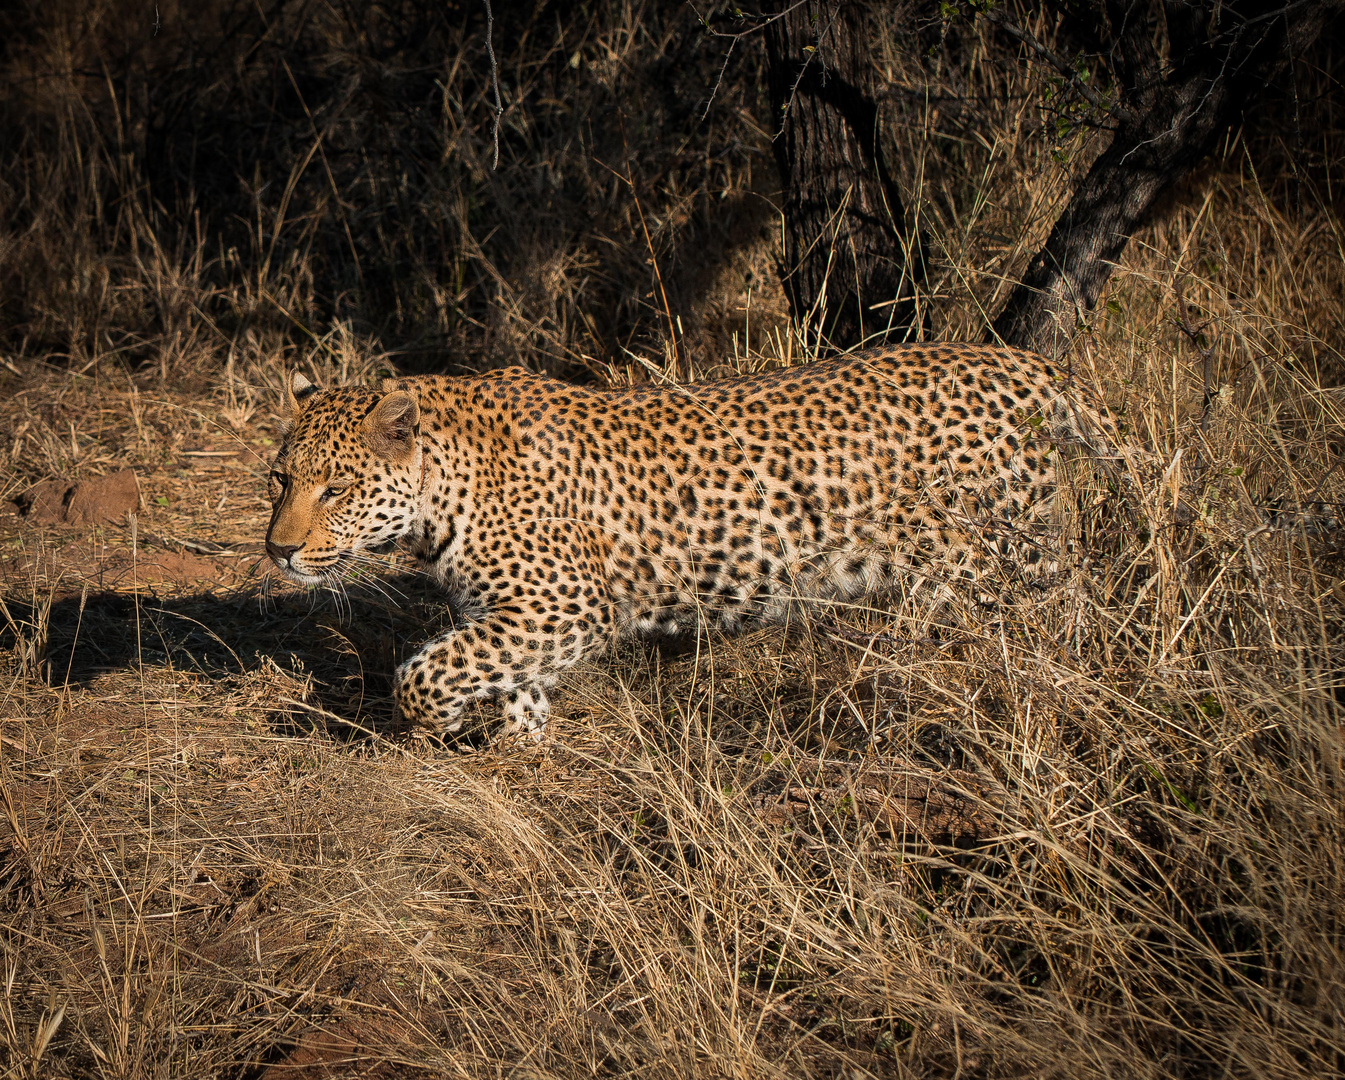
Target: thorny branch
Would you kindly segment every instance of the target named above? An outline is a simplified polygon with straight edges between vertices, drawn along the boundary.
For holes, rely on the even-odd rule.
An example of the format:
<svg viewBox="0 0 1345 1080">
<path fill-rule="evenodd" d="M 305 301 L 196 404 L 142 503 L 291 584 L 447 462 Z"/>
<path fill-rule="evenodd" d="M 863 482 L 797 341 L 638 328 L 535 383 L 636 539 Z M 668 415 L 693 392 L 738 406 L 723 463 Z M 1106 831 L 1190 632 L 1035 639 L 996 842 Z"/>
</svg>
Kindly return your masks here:
<svg viewBox="0 0 1345 1080">
<path fill-rule="evenodd" d="M 768 15 L 746 16 L 738 16 L 741 18 L 754 17 L 760 20 L 757 24 L 741 31 L 725 32 L 714 28 L 709 18 L 701 14 L 693 3 L 688 4 L 705 30 L 712 36 L 730 39 L 730 45 L 720 69 L 718 76 L 709 96 L 700 120 L 705 119 L 717 94 L 727 67 L 739 40 L 763 30 L 772 23 L 784 18 L 796 9 L 806 3 L 808 0 L 797 0 L 783 11 Z"/>
<path fill-rule="evenodd" d="M 764 29 L 772 23 L 784 18 L 798 8 L 804 5 L 808 0 L 797 0 L 783 11 L 768 14 L 734 16 L 738 18 L 755 18 L 760 20 L 757 24 L 740 31 L 728 32 L 715 29 L 712 25 L 710 19 L 702 15 L 694 4 L 688 3 L 702 25 L 711 35 L 718 37 L 725 37 L 737 40 L 758 32 Z"/>
<path fill-rule="evenodd" d="M 997 11 L 987 11 L 982 13 L 987 20 L 1046 61 L 1068 80 L 1071 84 L 1089 104 L 1105 114 L 1112 115 L 1127 123 L 1134 123 L 1138 118 L 1133 111 L 1115 102 L 1110 102 L 1086 83 L 1075 68 L 1035 38 L 1031 33 L 1014 22 L 1007 19 Z"/>
<path fill-rule="evenodd" d="M 493 15 L 491 0 L 483 0 L 487 18 L 486 44 L 489 59 L 494 99 L 492 130 L 493 150 L 492 170 L 498 169 L 499 151 L 499 128 L 503 110 L 499 85 L 497 63 L 493 45 Z"/>
</svg>

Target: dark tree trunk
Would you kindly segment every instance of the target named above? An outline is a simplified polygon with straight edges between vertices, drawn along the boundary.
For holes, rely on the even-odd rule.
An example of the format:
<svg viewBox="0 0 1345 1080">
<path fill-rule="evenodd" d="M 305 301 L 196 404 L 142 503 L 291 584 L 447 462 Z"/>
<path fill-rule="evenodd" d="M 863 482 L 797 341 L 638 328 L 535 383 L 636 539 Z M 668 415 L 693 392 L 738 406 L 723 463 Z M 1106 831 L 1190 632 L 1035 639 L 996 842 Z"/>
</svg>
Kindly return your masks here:
<svg viewBox="0 0 1345 1080">
<path fill-rule="evenodd" d="M 988 338 L 1050 354 L 1062 352 L 1083 315 L 1090 311 L 1133 232 L 1143 225 L 1164 193 L 1204 159 L 1286 61 L 1313 42 L 1338 6 L 1329 2 L 1285 4 L 1279 0 L 1224 3 L 1214 26 L 1216 6 L 1169 0 L 1160 6 L 1169 46 L 1166 65 L 1155 48 L 1154 5 L 1126 0 L 1107 0 L 1105 14 L 1110 23 L 1113 73 L 1124 91 L 1113 141 L 1088 171 L 995 322 Z"/>
<path fill-rule="evenodd" d="M 768 24 L 765 30 L 773 124 L 780 125 L 773 147 L 783 185 L 784 261 L 781 272 L 793 317 L 809 339 L 842 349 L 904 336 L 915 316 L 914 287 L 920 260 L 916 244 L 905 240 L 904 212 L 897 189 L 883 161 L 860 5 L 854 0 L 809 0 L 789 10 L 791 0 L 782 0 L 775 11 L 788 11 Z"/>
</svg>

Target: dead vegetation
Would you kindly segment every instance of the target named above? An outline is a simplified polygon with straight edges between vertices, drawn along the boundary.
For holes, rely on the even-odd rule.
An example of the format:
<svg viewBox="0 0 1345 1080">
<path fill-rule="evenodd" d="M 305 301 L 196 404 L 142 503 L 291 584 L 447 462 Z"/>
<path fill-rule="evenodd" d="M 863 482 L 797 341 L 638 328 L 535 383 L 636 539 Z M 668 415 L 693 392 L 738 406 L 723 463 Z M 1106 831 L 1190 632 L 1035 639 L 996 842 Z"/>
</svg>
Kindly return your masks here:
<svg viewBox="0 0 1345 1080">
<path fill-rule="evenodd" d="M 1345 783 L 1340 710 L 1344 589 L 1339 533 L 1318 528 L 1341 504 L 1342 239 L 1339 132 L 1327 122 L 1302 176 L 1290 173 L 1269 132 L 1248 130 L 1158 224 L 1136 238 L 1071 358 L 1141 448 L 1116 481 L 1080 463 L 1061 525 L 1072 555 L 1044 586 L 997 579 L 998 600 L 931 608 L 921 594 L 889 596 L 734 638 L 625 644 L 561 684 L 547 748 L 499 753 L 475 731 L 450 746 L 389 730 L 392 667 L 445 616 L 430 588 L 397 564 L 333 597 L 270 588 L 257 558 L 279 374 L 296 363 L 326 382 L 372 378 L 381 370 L 517 362 L 616 381 L 797 362 L 774 277 L 766 123 L 756 116 L 752 61 L 729 67 L 704 124 L 694 124 L 723 59 L 660 6 L 596 5 L 581 18 L 504 25 L 501 170 L 488 172 L 490 118 L 475 8 L 438 22 L 410 6 L 357 17 L 337 4 L 259 8 L 209 7 L 220 33 L 163 6 L 165 43 L 143 61 L 181 74 L 162 94 L 210 113 L 199 151 L 218 166 L 210 199 L 182 214 L 155 150 L 136 64 L 112 71 L 123 10 L 113 5 L 33 5 L 5 60 L 27 135 L 5 150 L 1 404 L 7 500 L 36 483 L 138 472 L 141 508 L 132 523 L 32 525 L 6 504 L 1 519 L 5 664 L 0 719 L 0 1063 L 6 1076 L 712 1076 L 1325 1077 L 1345 1071 Z M 1086 150 L 1041 124 L 1039 77 L 985 57 L 976 77 L 897 127 L 904 193 L 929 237 L 929 308 L 937 336 L 976 338 Z M 209 94 L 192 60 L 226 44 L 242 58 Z M 243 105 L 287 85 L 264 132 Z M 443 51 L 430 74 L 415 71 L 417 35 Z M 893 56 L 894 87 L 916 77 Z"/>
</svg>

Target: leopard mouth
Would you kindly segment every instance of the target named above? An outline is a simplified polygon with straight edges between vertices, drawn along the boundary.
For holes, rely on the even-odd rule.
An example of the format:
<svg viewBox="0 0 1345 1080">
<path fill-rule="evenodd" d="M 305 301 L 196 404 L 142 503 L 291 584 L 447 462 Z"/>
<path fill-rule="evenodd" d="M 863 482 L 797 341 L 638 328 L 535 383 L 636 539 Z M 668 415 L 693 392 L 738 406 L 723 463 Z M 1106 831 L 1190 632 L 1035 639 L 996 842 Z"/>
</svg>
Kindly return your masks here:
<svg viewBox="0 0 1345 1080">
<path fill-rule="evenodd" d="M 362 557 L 368 554 L 384 554 L 394 546 L 395 541 L 379 547 L 358 551 L 344 551 L 315 565 L 306 565 L 299 567 L 282 568 L 282 574 L 288 579 L 298 584 L 308 587 L 331 586 L 349 578 L 352 573 L 366 568 L 367 561 Z"/>
<path fill-rule="evenodd" d="M 356 571 L 366 567 L 369 561 L 368 557 L 385 555 L 396 548 L 400 538 L 393 537 L 375 544 L 356 546 L 324 557 L 317 561 L 300 559 L 297 567 L 293 555 L 288 561 L 288 565 L 282 565 L 272 559 L 273 564 L 288 581 L 309 588 L 335 585 Z"/>
<path fill-rule="evenodd" d="M 276 566 L 284 578 L 296 584 L 308 587 L 315 587 L 330 584 L 341 577 L 334 567 L 323 566 L 314 570 L 306 569 L 298 569 L 292 566 L 282 567 Z"/>
</svg>

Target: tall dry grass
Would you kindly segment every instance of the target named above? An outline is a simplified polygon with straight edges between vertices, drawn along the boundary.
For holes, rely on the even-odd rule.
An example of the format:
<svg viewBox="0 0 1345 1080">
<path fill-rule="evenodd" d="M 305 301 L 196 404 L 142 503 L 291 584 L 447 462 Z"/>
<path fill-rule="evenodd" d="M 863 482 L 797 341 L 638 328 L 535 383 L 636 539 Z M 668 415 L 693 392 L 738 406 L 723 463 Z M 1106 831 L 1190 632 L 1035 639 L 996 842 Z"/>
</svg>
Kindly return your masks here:
<svg viewBox="0 0 1345 1080">
<path fill-rule="evenodd" d="M 577 373 L 667 333 L 665 305 L 653 297 L 656 261 L 671 305 L 684 320 L 740 323 L 743 317 L 722 301 L 699 304 L 741 248 L 771 229 L 768 158 L 746 109 L 755 93 L 750 56 L 720 88 L 706 122 L 699 118 L 718 67 L 691 11 L 657 3 L 600 5 L 568 14 L 501 4 L 496 27 L 504 102 L 500 167 L 493 171 L 483 10 L 479 4 L 246 3 L 161 4 L 158 30 L 143 5 L 20 2 L 10 12 L 3 113 L 4 323 L 8 349 L 60 358 L 77 369 L 114 357 L 171 377 L 214 366 L 242 335 L 251 330 L 270 350 L 303 349 L 337 323 L 396 346 L 403 366 L 468 368 L 517 362 Z M 753 284 L 769 265 L 736 267 Z"/>
<path fill-rule="evenodd" d="M 1341 675 L 1342 570 L 1337 533 L 1311 531 L 1341 503 L 1342 226 L 1334 200 L 1341 159 L 1326 53 L 1300 67 L 1300 124 L 1320 140 L 1299 156 L 1283 102 L 1245 129 L 1133 244 L 1069 361 L 1105 398 L 1135 448 L 1117 477 L 1072 460 L 1060 522 L 1068 556 L 1046 582 L 995 578 L 996 603 L 898 593 L 737 637 L 623 646 L 562 683 L 551 746 L 536 755 L 379 736 L 391 668 L 441 612 L 414 578 L 350 587 L 351 618 L 310 597 L 197 596 L 102 597 L 38 576 L 9 583 L 0 778 L 8 856 L 0 876 L 0 1061 L 11 1076 L 426 1075 L 1320 1077 L 1345 1072 Z M 23 7 L 6 44 L 0 334 L 24 402 L 4 412 L 9 470 L 18 481 L 132 460 L 150 476 L 180 455 L 184 431 L 274 435 L 270 391 L 284 366 L 302 362 L 330 381 L 370 378 L 380 366 L 466 368 L 510 361 L 616 381 L 798 361 L 773 280 L 768 134 L 746 48 L 698 121 L 727 46 L 694 35 L 694 13 L 650 3 L 497 12 L 505 116 L 495 173 L 476 7 L 163 6 L 158 36 L 139 7 L 50 3 Z M 1041 79 L 963 25 L 930 21 L 913 50 L 894 37 L 879 58 L 898 91 L 886 105 L 904 192 L 929 252 L 925 304 L 936 336 L 975 338 L 1096 146 L 1089 130 L 1058 126 Z M 9 545 L 71 544 L 12 527 Z"/>
</svg>

